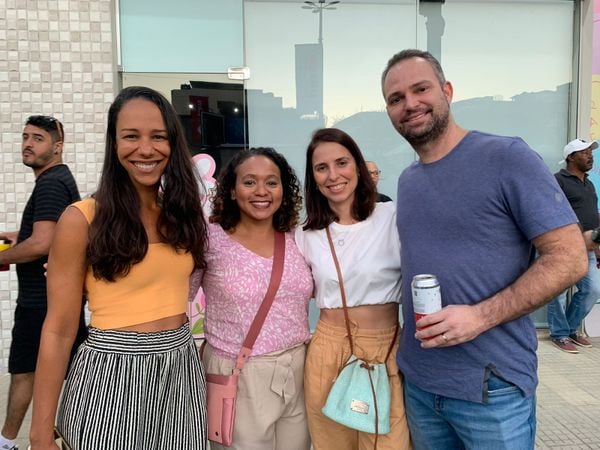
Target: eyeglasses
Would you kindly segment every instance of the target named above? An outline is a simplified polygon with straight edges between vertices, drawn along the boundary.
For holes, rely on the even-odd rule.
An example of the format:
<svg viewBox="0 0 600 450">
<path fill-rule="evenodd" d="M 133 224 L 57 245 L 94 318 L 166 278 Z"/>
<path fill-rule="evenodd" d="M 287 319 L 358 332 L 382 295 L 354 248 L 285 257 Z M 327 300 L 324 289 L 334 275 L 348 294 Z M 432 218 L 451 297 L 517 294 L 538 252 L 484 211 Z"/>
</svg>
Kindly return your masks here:
<svg viewBox="0 0 600 450">
<path fill-rule="evenodd" d="M 381 170 L 371 170 L 370 169 L 369 174 L 373 176 L 378 175 L 382 174 L 381 173 Z"/>
<path fill-rule="evenodd" d="M 27 120 L 26 124 L 30 124 L 35 126 L 39 126 L 42 128 L 49 128 L 52 126 L 54 126 L 59 136 L 61 142 L 64 140 L 64 133 L 62 123 L 57 119 L 51 116 L 41 115 L 31 115 Z"/>
</svg>

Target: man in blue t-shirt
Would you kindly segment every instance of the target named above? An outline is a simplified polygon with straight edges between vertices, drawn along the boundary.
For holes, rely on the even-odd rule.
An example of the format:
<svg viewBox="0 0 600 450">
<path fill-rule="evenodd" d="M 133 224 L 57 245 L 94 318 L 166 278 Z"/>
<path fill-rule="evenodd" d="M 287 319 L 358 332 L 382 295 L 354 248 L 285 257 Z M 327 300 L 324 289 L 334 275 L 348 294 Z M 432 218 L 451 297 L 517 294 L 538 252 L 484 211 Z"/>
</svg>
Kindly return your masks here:
<svg viewBox="0 0 600 450">
<path fill-rule="evenodd" d="M 460 448 L 533 449 L 535 440 L 535 390 L 537 383 L 536 335 L 533 323 L 528 314 L 541 306 L 584 275 L 587 269 L 586 249 L 574 213 L 555 180 L 539 156 L 520 139 L 503 137 L 463 129 L 455 123 L 450 110 L 453 88 L 445 78 L 439 63 L 429 52 L 406 50 L 392 56 L 382 76 L 382 88 L 390 120 L 398 132 L 412 145 L 420 158 L 401 174 L 398 183 L 397 223 L 400 237 L 403 278 L 402 299 L 404 326 L 397 358 L 399 367 L 404 375 L 406 411 L 415 449 L 453 449 Z M 428 315 L 415 323 L 410 282 L 416 274 L 435 274 L 441 285 L 442 310 Z M 535 249 L 541 255 L 534 263 Z"/>
<path fill-rule="evenodd" d="M 49 116 L 35 115 L 29 117 L 23 130 L 21 148 L 23 164 L 32 169 L 36 179 L 34 189 L 26 205 L 18 232 L 0 232 L 0 240 L 11 241 L 12 247 L 0 253 L 0 265 L 16 264 L 18 283 L 18 294 L 9 359 L 9 371 L 11 375 L 6 416 L 0 435 L 0 449 L 17 450 L 16 438 L 32 398 L 34 376 L 43 323 L 47 309 L 46 282 L 43 266 L 46 262 L 58 218 L 67 206 L 80 198 L 75 181 L 68 167 L 62 163 L 64 133 L 62 125 L 58 120 Z M 73 350 L 84 340 L 87 334 L 82 309 L 79 327 Z"/>
</svg>

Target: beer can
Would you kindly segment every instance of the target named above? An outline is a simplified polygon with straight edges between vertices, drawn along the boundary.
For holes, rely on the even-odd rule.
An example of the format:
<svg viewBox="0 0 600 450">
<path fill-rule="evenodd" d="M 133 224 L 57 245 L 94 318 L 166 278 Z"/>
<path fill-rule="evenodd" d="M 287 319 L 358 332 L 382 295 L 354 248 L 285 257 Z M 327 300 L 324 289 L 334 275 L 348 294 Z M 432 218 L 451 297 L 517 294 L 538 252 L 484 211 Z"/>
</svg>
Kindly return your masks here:
<svg viewBox="0 0 600 450">
<path fill-rule="evenodd" d="M 442 309 L 440 286 L 439 282 L 436 276 L 431 274 L 420 274 L 414 276 L 411 284 L 415 322 L 426 315 L 436 312 Z"/>
</svg>

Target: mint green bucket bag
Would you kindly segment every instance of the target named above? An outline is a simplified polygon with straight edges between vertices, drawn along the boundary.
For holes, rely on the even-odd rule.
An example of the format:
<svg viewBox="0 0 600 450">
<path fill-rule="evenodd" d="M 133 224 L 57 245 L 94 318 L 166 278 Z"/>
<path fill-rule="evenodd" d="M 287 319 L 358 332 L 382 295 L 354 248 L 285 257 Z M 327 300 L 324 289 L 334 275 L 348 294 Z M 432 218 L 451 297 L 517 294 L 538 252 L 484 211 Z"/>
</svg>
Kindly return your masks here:
<svg viewBox="0 0 600 450">
<path fill-rule="evenodd" d="M 332 387 L 322 411 L 325 416 L 347 427 L 368 433 L 385 435 L 390 432 L 390 401 L 391 397 L 390 386 L 386 365 L 381 363 L 370 364 L 352 355 L 342 369 Z"/>
<path fill-rule="evenodd" d="M 341 271 L 329 229 L 327 226 L 326 231 L 330 248 L 337 272 L 351 353 L 350 357 L 341 369 L 328 395 L 325 405 L 322 409 L 322 413 L 330 419 L 347 427 L 368 433 L 375 434 L 375 448 L 377 444 L 377 436 L 390 433 L 391 389 L 386 364 L 397 338 L 399 326 L 396 325 L 394 336 L 383 363 L 370 363 L 360 359 L 355 356 L 347 308 L 347 304 Z"/>
</svg>

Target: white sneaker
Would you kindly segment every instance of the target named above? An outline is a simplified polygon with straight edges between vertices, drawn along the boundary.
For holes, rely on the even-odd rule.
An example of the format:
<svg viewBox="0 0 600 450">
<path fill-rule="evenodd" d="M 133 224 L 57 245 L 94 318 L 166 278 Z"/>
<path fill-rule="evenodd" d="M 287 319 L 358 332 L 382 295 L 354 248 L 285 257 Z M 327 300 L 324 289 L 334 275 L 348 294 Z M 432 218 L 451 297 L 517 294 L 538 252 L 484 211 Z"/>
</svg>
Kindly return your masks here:
<svg viewBox="0 0 600 450">
<path fill-rule="evenodd" d="M 11 446 L 8 446 L 11 444 L 4 444 L 1 448 L 0 446 L 0 450 L 19 450 L 17 445 L 15 444 Z"/>
</svg>

